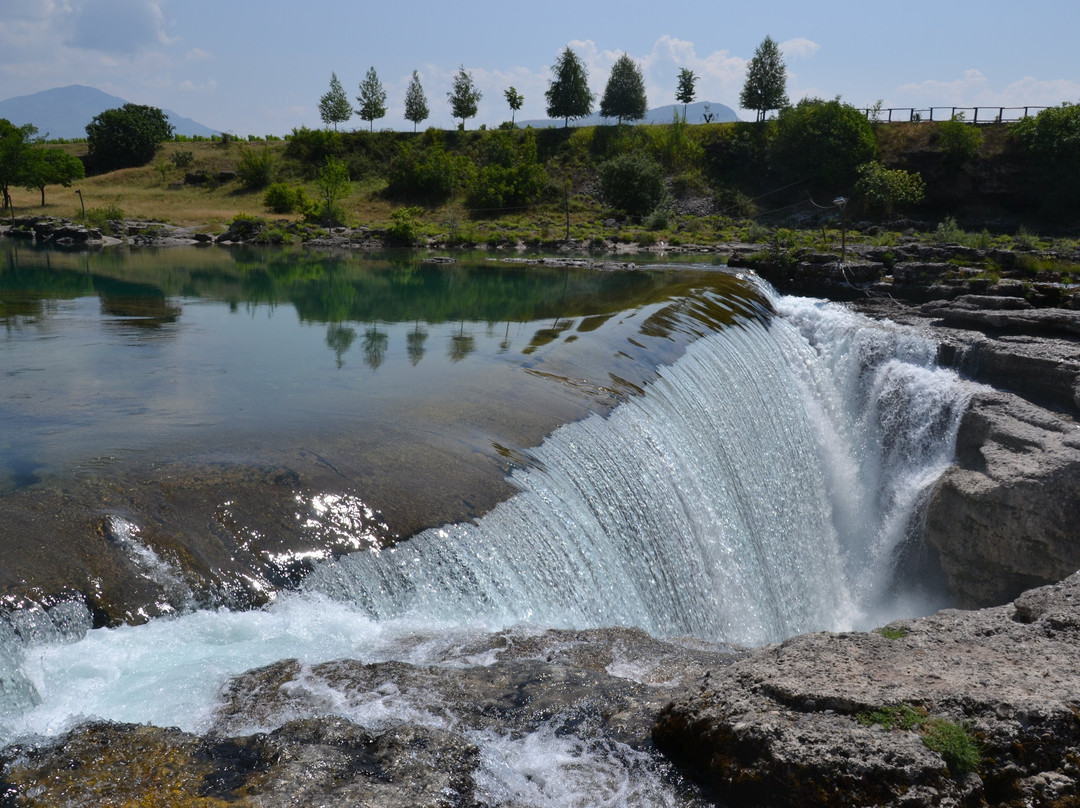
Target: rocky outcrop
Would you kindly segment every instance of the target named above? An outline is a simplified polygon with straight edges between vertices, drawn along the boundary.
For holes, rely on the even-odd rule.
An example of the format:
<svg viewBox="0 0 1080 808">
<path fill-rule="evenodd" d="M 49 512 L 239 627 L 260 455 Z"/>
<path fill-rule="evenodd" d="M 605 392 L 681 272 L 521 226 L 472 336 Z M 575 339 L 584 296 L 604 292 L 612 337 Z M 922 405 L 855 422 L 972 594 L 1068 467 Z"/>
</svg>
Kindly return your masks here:
<svg viewBox="0 0 1080 808">
<path fill-rule="evenodd" d="M 511 767 L 494 752 L 507 740 L 540 733 L 548 745 L 569 739 L 566 756 L 549 775 L 571 777 L 574 770 L 608 765 L 625 775 L 635 766 L 651 767 L 667 795 L 678 794 L 686 808 L 706 805 L 695 786 L 684 780 L 652 750 L 651 729 L 663 706 L 739 656 L 734 650 L 700 643 L 656 640 L 638 630 L 614 629 L 590 631 L 504 632 L 449 651 L 441 664 L 373 663 L 345 660 L 312 665 L 289 659 L 234 677 L 225 688 L 212 728 L 205 734 L 130 724 L 91 723 L 77 728 L 51 743 L 7 748 L 0 756 L 0 792 L 6 805 L 28 808 L 62 805 L 239 805 L 278 806 L 359 805 L 378 807 L 534 804 L 524 795 L 504 792 L 500 771 Z M 552 804 L 569 804 L 573 790 L 560 784 L 547 791 Z M 618 803 L 619 784 L 615 782 L 608 804 Z M 534 777 L 526 765 L 522 779 Z"/>
<path fill-rule="evenodd" d="M 1072 805 L 1080 784 L 1080 575 L 1059 584 L 1027 593 L 1011 605 L 975 612 L 946 611 L 927 618 L 900 621 L 874 634 L 811 634 L 760 649 L 711 675 L 699 693 L 677 699 L 660 716 L 653 735 L 658 747 L 712 789 L 722 803 L 744 806 L 907 806 Z"/>
<path fill-rule="evenodd" d="M 956 462 L 940 477 L 932 492 L 926 515 L 924 540 L 937 550 L 951 589 L 962 607 L 1005 602 L 1031 586 L 1059 580 L 1080 568 L 1080 427 L 1074 421 L 1028 403 L 1014 394 L 986 390 L 976 395 L 962 422 L 957 441 Z"/>
</svg>

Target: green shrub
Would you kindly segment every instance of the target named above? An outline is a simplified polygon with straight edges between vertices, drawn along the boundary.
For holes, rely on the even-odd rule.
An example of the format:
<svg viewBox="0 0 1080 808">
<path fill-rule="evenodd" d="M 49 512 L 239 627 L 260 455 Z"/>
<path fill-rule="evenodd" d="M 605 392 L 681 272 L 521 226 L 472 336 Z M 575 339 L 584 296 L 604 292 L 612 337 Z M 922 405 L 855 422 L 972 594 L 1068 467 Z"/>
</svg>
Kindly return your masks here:
<svg viewBox="0 0 1080 808">
<path fill-rule="evenodd" d="M 925 719 L 925 715 L 909 705 L 901 705 L 897 706 L 886 706 L 872 712 L 861 712 L 856 715 L 856 721 L 865 726 L 879 725 L 886 730 L 891 730 L 895 728 L 907 730 L 916 729 Z"/>
<path fill-rule="evenodd" d="M 386 234 L 389 241 L 401 245 L 413 245 L 419 236 L 419 229 L 417 218 L 424 212 L 418 207 L 402 207 L 391 211 L 391 218 L 393 223 L 387 230 Z"/>
<path fill-rule="evenodd" d="M 863 112 L 839 100 L 803 99 L 797 105 L 781 110 L 777 118 L 775 136 L 770 149 L 776 170 L 787 178 L 830 188 L 842 188 L 855 179 L 857 168 L 874 159 L 877 153 L 877 142 L 872 125 Z"/>
<path fill-rule="evenodd" d="M 274 165 L 270 153 L 265 149 L 251 149 L 245 150 L 237 167 L 237 176 L 242 186 L 249 190 L 257 190 L 265 188 L 271 183 Z"/>
<path fill-rule="evenodd" d="M 922 201 L 925 195 L 925 184 L 921 174 L 899 169 L 887 169 L 879 161 L 872 161 L 859 167 L 855 191 L 863 196 L 866 205 L 870 210 L 891 216 L 897 206 L 916 205 Z"/>
<path fill-rule="evenodd" d="M 953 161 L 959 163 L 970 160 L 975 157 L 984 139 L 982 132 L 977 126 L 965 123 L 963 113 L 957 113 L 948 121 L 937 123 L 936 138 L 939 148 Z"/>
<path fill-rule="evenodd" d="M 966 725 L 955 723 L 942 718 L 932 718 L 925 721 L 924 726 L 923 742 L 930 749 L 941 755 L 949 769 L 955 775 L 963 775 L 977 770 L 982 762 L 982 753 L 976 740 Z"/>
<path fill-rule="evenodd" d="M 662 170 L 659 164 L 641 150 L 619 155 L 600 164 L 598 168 L 602 196 L 605 202 L 614 208 L 635 216 L 643 215 L 658 208 L 665 196 Z"/>
<path fill-rule="evenodd" d="M 286 214 L 298 212 L 306 212 L 313 204 L 302 187 L 292 186 L 282 182 L 278 182 L 269 186 L 264 194 L 263 201 L 266 208 L 272 212 L 282 214 Z"/>
<path fill-rule="evenodd" d="M 114 203 L 108 203 L 101 206 L 92 208 L 86 212 L 86 220 L 94 227 L 105 230 L 109 229 L 109 223 L 113 221 L 122 221 L 125 217 L 125 213 L 119 206 Z"/>
<path fill-rule="evenodd" d="M 548 182 L 547 174 L 538 157 L 535 134 L 527 129 L 516 145 L 512 133 L 503 129 L 492 132 L 481 141 L 478 159 L 480 166 L 471 179 L 467 194 L 466 204 L 473 209 L 474 214 L 485 215 L 499 215 L 506 207 L 525 207 L 537 201 Z"/>
<path fill-rule="evenodd" d="M 193 152 L 189 150 L 179 151 L 173 153 L 171 159 L 176 168 L 183 169 L 190 167 L 194 162 L 194 157 Z"/>
<path fill-rule="evenodd" d="M 1031 162 L 1035 177 L 1040 183 L 1040 195 L 1047 206 L 1052 207 L 1063 204 L 1072 205 L 1080 204 L 1080 105 L 1066 103 L 1043 111 L 1036 116 L 1023 119 L 1009 126 L 1009 138 Z"/>
</svg>

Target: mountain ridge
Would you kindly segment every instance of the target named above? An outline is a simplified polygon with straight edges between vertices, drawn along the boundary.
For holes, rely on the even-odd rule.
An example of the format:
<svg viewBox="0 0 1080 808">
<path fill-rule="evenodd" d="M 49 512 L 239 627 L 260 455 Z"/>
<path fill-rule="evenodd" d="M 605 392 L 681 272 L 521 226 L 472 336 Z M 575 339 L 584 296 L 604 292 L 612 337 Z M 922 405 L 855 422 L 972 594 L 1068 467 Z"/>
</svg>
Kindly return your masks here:
<svg viewBox="0 0 1080 808">
<path fill-rule="evenodd" d="M 106 110 L 120 107 L 130 102 L 92 87 L 74 84 L 7 99 L 0 102 L 0 118 L 5 118 L 17 126 L 32 124 L 38 128 L 39 135 L 54 139 L 77 139 L 86 137 L 85 127 L 96 116 Z M 178 135 L 210 137 L 220 132 L 169 110 L 163 110 Z"/>
</svg>

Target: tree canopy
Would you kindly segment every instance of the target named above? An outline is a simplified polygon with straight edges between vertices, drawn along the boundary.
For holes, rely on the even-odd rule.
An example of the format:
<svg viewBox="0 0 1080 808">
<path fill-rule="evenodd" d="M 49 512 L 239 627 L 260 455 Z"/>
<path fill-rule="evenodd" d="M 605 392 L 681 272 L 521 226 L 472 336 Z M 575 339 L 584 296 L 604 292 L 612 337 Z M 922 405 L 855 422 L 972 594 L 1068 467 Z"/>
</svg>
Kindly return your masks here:
<svg viewBox="0 0 1080 808">
<path fill-rule="evenodd" d="M 623 120 L 640 120 L 644 118 L 648 109 L 643 76 L 639 67 L 629 55 L 624 53 L 615 62 L 600 102 L 600 114 L 605 117 L 615 117 L 620 126 Z"/>
<path fill-rule="evenodd" d="M 41 206 L 45 207 L 45 186 L 50 185 L 60 185 L 67 188 L 74 181 L 85 177 L 85 167 L 80 159 L 58 148 L 39 146 L 29 149 L 20 181 L 27 190 L 40 190 Z"/>
<path fill-rule="evenodd" d="M 564 118 L 564 126 L 568 126 L 569 120 L 587 116 L 592 113 L 594 96 L 589 90 L 587 69 L 570 47 L 566 47 L 557 59 L 552 68 L 553 76 L 545 93 L 547 101 L 547 115 L 553 118 Z"/>
<path fill-rule="evenodd" d="M 360 94 L 356 97 L 361 107 L 356 111 L 361 119 L 369 122 L 369 130 L 373 129 L 373 121 L 386 116 L 386 102 L 387 94 L 373 66 L 367 72 L 364 79 L 359 86 Z"/>
<path fill-rule="evenodd" d="M 159 108 L 128 103 L 122 107 L 103 111 L 86 126 L 88 150 L 93 169 L 100 171 L 109 171 L 121 168 L 141 166 L 151 161 L 159 145 L 173 136 L 173 127 L 164 113 Z"/>
<path fill-rule="evenodd" d="M 746 81 L 740 95 L 740 105 L 745 109 L 757 111 L 757 121 L 764 121 L 768 111 L 781 109 L 789 104 L 786 92 L 786 67 L 777 43 L 767 35 L 756 50 L 748 65 Z"/>
<path fill-rule="evenodd" d="M 874 159 L 877 154 L 877 142 L 872 125 L 862 111 L 837 99 L 829 101 L 813 98 L 801 100 L 796 106 L 782 109 L 777 120 L 772 150 L 779 163 L 796 175 L 789 179 L 808 180 L 831 191 L 842 189 L 853 181 L 858 167 Z"/>
<path fill-rule="evenodd" d="M 466 119 L 476 115 L 482 94 L 475 84 L 472 76 L 462 65 L 454 78 L 451 91 L 447 94 L 453 117 L 462 119 L 462 128 L 464 128 Z"/>
<path fill-rule="evenodd" d="M 515 119 L 516 111 L 520 110 L 523 104 L 524 97 L 512 86 L 504 91 L 504 96 L 508 104 L 512 111 L 512 117 L 511 124 Z"/>
<path fill-rule="evenodd" d="M 679 102 L 684 104 L 684 121 L 686 116 L 686 109 L 689 103 L 692 103 L 696 94 L 696 83 L 698 78 L 694 72 L 684 67 L 679 70 L 676 98 Z"/>
<path fill-rule="evenodd" d="M 4 208 L 11 207 L 10 186 L 21 186 L 25 171 L 25 164 L 32 141 L 38 130 L 31 124 L 16 126 L 6 119 L 0 119 L 0 197 Z"/>
<path fill-rule="evenodd" d="M 417 70 L 413 70 L 411 79 L 405 94 L 405 119 L 413 123 L 415 131 L 417 125 L 428 118 L 430 113 L 426 96 L 423 90 Z"/>
<path fill-rule="evenodd" d="M 320 115 L 323 122 L 328 126 L 333 125 L 335 131 L 339 123 L 344 123 L 352 116 L 353 110 L 346 93 L 336 74 L 332 72 L 330 88 L 320 99 L 319 104 Z"/>
</svg>

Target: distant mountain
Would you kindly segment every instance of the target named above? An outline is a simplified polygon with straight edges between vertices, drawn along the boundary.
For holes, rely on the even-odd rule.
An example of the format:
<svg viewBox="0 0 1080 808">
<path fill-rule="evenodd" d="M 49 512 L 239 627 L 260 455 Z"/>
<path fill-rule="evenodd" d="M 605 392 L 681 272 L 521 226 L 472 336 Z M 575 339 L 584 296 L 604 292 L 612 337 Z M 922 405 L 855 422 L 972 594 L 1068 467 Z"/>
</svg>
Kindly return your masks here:
<svg viewBox="0 0 1080 808">
<path fill-rule="evenodd" d="M 128 102 L 121 98 L 110 95 L 94 88 L 78 85 L 72 85 L 0 101 L 0 116 L 19 126 L 29 123 L 37 126 L 39 135 L 51 138 L 73 139 L 86 137 L 85 127 L 96 116 L 106 110 L 121 107 Z M 184 118 L 168 110 L 163 110 L 172 124 L 176 133 L 189 136 L 197 135 L 209 137 L 219 132 L 188 118 Z"/>
<path fill-rule="evenodd" d="M 689 105 L 686 110 L 687 123 L 705 123 L 706 107 L 712 115 L 711 122 L 732 122 L 740 120 L 732 108 L 723 104 L 708 102 L 696 102 Z M 682 104 L 671 104 L 649 110 L 646 115 L 645 119 L 635 123 L 652 124 L 672 123 L 676 109 L 682 114 Z M 591 126 L 615 123 L 615 119 L 603 118 L 597 113 L 586 117 L 571 121 L 570 126 Z M 530 126 L 534 128 L 561 127 L 564 123 L 563 119 L 534 119 L 516 122 L 520 126 Z"/>
</svg>

